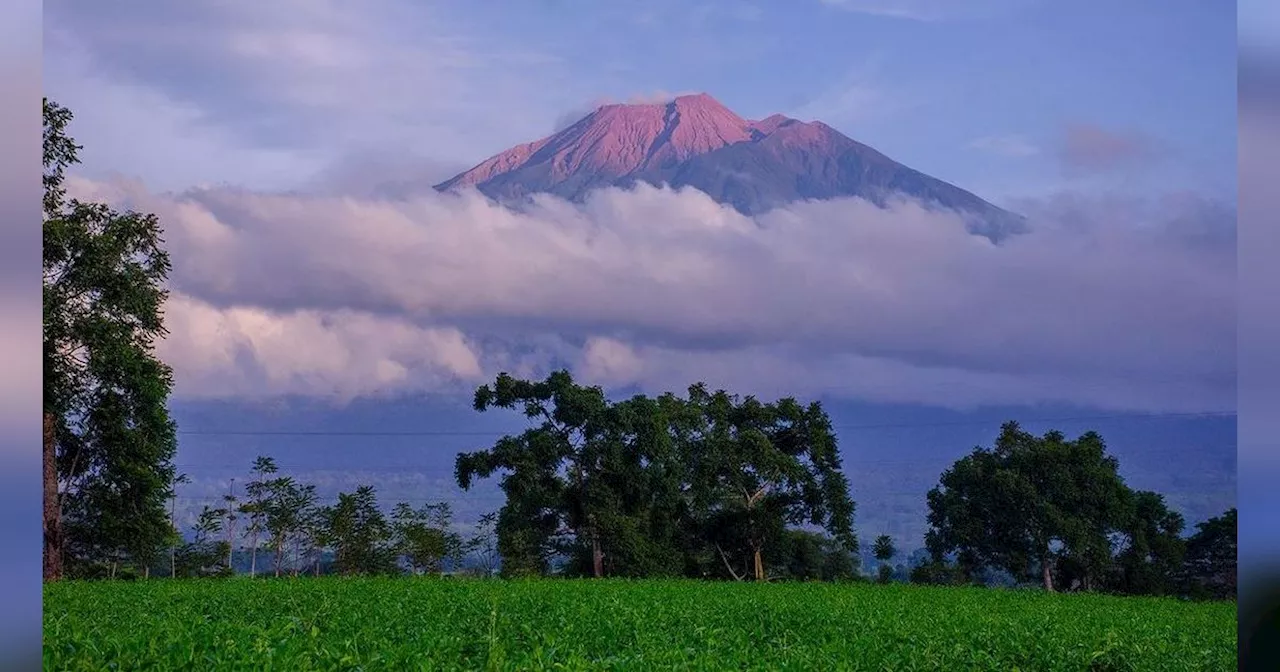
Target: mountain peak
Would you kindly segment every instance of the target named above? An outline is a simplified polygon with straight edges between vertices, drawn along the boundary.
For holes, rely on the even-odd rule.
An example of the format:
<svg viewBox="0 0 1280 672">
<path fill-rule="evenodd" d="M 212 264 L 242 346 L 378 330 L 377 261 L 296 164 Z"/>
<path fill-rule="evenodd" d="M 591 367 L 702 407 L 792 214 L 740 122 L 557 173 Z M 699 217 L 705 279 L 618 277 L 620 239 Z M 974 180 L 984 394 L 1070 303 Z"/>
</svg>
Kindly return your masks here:
<svg viewBox="0 0 1280 672">
<path fill-rule="evenodd" d="M 694 187 L 748 215 L 792 201 L 857 196 L 882 205 L 896 196 L 908 196 L 935 207 L 961 212 L 969 219 L 998 228 L 1016 227 L 1020 219 L 961 189 L 908 168 L 819 121 L 802 122 L 777 113 L 755 122 L 743 119 L 707 93 L 695 93 L 660 102 L 607 104 L 554 135 L 510 149 L 439 185 L 438 190 L 473 185 L 492 198 L 509 199 L 543 191 L 578 201 L 594 188 L 629 185 L 638 182 Z"/>
<path fill-rule="evenodd" d="M 518 170 L 537 176 L 533 182 L 537 188 L 515 188 L 517 192 L 546 191 L 558 184 L 567 182 L 595 185 L 643 171 L 667 168 L 694 156 L 753 138 L 749 124 L 706 93 L 679 96 L 664 103 L 626 103 L 605 105 L 567 128 L 547 138 L 510 149 L 437 187 L 441 189 L 480 184 Z"/>
</svg>

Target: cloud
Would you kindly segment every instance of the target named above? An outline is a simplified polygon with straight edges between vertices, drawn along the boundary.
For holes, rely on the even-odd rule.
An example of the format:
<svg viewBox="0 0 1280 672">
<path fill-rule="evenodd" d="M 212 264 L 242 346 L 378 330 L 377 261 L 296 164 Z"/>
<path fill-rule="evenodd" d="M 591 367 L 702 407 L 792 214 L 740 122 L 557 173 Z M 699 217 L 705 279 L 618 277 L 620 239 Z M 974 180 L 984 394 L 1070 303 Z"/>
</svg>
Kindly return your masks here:
<svg viewBox="0 0 1280 672">
<path fill-rule="evenodd" d="M 136 1 L 110 7 L 81 0 L 60 0 L 46 4 L 45 28 L 46 89 L 59 99 L 82 100 L 96 108 L 103 97 L 119 101 L 107 127 L 148 129 L 126 137 L 153 152 L 167 145 L 147 128 L 156 119 L 182 118 L 182 125 L 220 136 L 208 145 L 246 147 L 289 155 L 324 150 L 311 167 L 345 154 L 422 147 L 443 161 L 467 161 L 487 150 L 507 146 L 542 131 L 567 96 L 575 96 L 583 82 L 567 79 L 555 55 L 513 45 L 449 13 L 448 8 L 398 0 L 372 0 L 358 6 L 332 0 L 249 3 Z M 131 161 L 124 149 L 113 149 L 115 169 Z M 103 144 L 107 131 L 82 137 L 88 146 Z M 256 164 L 227 157 L 227 170 Z M 146 173 L 150 180 L 163 174 L 164 164 L 159 162 Z M 200 163 L 221 158 L 225 150 Z"/>
<path fill-rule="evenodd" d="M 969 148 L 1000 156 L 1019 158 L 1034 156 L 1040 152 L 1040 148 L 1022 135 L 1011 134 L 979 137 L 967 144 Z"/>
<path fill-rule="evenodd" d="M 749 219 L 693 190 L 600 190 L 580 206 L 542 195 L 517 212 L 470 192 L 389 199 L 274 194 L 228 189 L 195 190 L 176 196 L 153 195 L 140 184 L 79 181 L 77 193 L 156 213 L 164 223 L 175 263 L 172 334 L 167 347 L 186 394 L 307 393 L 354 396 L 468 384 L 513 366 L 532 374 L 567 364 L 609 385 L 678 390 L 699 377 L 781 392 L 956 405 L 1058 401 L 1114 408 L 1201 410 L 1232 407 L 1235 376 L 1235 280 L 1234 211 L 1189 197 L 1148 201 L 1068 198 L 1023 205 L 1033 229 L 999 246 L 967 233 L 960 219 L 905 203 L 883 210 L 858 200 L 800 203 Z"/>
<path fill-rule="evenodd" d="M 1060 149 L 1060 160 L 1065 170 L 1070 174 L 1096 174 L 1143 164 L 1159 157 L 1161 150 L 1159 143 L 1145 134 L 1134 131 L 1117 131 L 1086 123 L 1072 123 L 1065 126 Z"/>
</svg>

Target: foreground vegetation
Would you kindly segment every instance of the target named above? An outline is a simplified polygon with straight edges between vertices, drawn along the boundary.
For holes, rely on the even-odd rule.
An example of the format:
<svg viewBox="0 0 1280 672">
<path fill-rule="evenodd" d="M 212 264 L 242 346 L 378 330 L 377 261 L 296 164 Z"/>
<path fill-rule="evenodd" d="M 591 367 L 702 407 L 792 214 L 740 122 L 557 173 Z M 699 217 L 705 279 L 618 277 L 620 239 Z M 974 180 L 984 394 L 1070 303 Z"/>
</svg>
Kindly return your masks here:
<svg viewBox="0 0 1280 672">
<path fill-rule="evenodd" d="M 370 670 L 539 669 L 1000 670 L 1235 670 L 1236 613 L 1234 603 L 1020 591 L 867 584 L 643 581 L 406 579 L 329 577 L 321 579 L 64 582 L 45 585 L 44 668 L 63 670 L 147 669 Z"/>
</svg>

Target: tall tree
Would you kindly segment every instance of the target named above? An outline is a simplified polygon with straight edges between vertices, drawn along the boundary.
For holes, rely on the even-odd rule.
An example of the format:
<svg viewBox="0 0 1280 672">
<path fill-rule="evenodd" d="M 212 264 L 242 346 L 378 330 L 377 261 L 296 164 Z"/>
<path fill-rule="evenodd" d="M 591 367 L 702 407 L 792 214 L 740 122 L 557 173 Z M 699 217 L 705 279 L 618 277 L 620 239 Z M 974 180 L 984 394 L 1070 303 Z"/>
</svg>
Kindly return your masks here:
<svg viewBox="0 0 1280 672">
<path fill-rule="evenodd" d="M 81 567 L 126 559 L 139 565 L 149 564 L 165 545 L 170 532 L 164 505 L 174 474 L 172 463 L 177 436 L 166 403 L 172 384 L 171 370 L 154 356 L 154 343 L 165 334 L 162 316 L 170 259 L 162 247 L 160 224 L 154 215 L 116 211 L 105 205 L 66 198 L 64 170 L 78 162 L 78 147 L 66 132 L 72 113 L 46 98 L 43 104 L 43 350 L 45 579 L 62 577 L 65 560 Z"/>
<path fill-rule="evenodd" d="M 1237 510 L 1233 507 L 1221 515 L 1209 519 L 1196 525 L 1196 532 L 1186 541 L 1185 570 L 1188 591 L 1196 597 L 1231 598 L 1237 591 L 1238 531 Z"/>
<path fill-rule="evenodd" d="M 256 576 L 256 565 L 259 536 L 266 531 L 266 523 L 270 501 L 272 478 L 277 471 L 277 467 L 272 457 L 258 456 L 252 468 L 252 479 L 246 485 L 245 491 L 247 499 L 240 507 L 240 511 L 247 519 L 247 532 L 249 537 L 251 558 L 250 576 Z"/>
<path fill-rule="evenodd" d="M 497 569 L 500 558 L 496 533 L 497 513 L 491 512 L 482 515 L 477 523 L 475 532 L 465 544 L 465 552 L 474 554 L 478 565 L 477 569 L 484 577 L 491 577 Z"/>
<path fill-rule="evenodd" d="M 395 568 L 395 556 L 392 544 L 392 528 L 379 508 L 376 499 L 376 492 L 372 486 L 361 486 L 353 493 L 340 493 L 336 504 L 321 510 L 320 518 L 323 522 L 323 542 L 334 550 L 334 567 L 343 575 L 388 573 Z"/>
<path fill-rule="evenodd" d="M 767 405 L 750 396 L 740 399 L 721 390 L 710 394 L 701 383 L 689 388 L 688 404 L 695 417 L 703 419 L 685 453 L 691 480 L 690 490 L 695 514 L 730 574 L 736 578 L 766 579 L 764 552 L 767 545 L 778 540 L 789 525 L 821 525 L 852 554 L 858 550 L 853 530 L 854 507 L 828 416 L 817 402 L 805 407 L 789 397 Z M 745 556 L 744 573 L 738 573 L 732 558 Z"/>
<path fill-rule="evenodd" d="M 1177 591 L 1176 580 L 1184 559 L 1186 542 L 1181 536 L 1185 526 L 1184 518 L 1178 513 L 1169 509 L 1162 495 L 1148 491 L 1134 492 L 1131 511 L 1127 520 L 1120 530 L 1119 548 L 1115 560 L 1115 568 L 1111 588 L 1121 593 L 1160 595 Z"/>
<path fill-rule="evenodd" d="M 1111 537 L 1124 522 L 1130 507 L 1130 492 L 1118 473 L 1118 462 L 1107 454 L 1101 437 L 1091 431 L 1070 442 L 1058 431 L 1035 437 L 1012 422 L 1005 424 L 993 449 L 977 448 L 942 474 L 939 485 L 928 493 L 930 529 L 925 542 L 937 558 L 954 552 L 965 573 L 972 575 L 984 566 L 1000 567 L 1017 576 L 1028 576 L 1037 569 L 1046 590 L 1054 590 L 1054 563 L 1061 558 L 1079 569 L 1081 586 L 1088 590 L 1111 562 Z"/>
<path fill-rule="evenodd" d="M 239 516 L 238 498 L 235 494 L 235 479 L 231 478 L 229 485 L 228 493 L 222 497 L 224 506 L 220 509 L 224 512 L 227 548 L 226 564 L 229 568 L 233 566 L 233 553 L 236 539 L 235 532 L 235 524 Z"/>
<path fill-rule="evenodd" d="M 597 505 L 605 496 L 598 482 L 602 443 L 608 432 L 608 403 L 602 390 L 576 385 L 567 371 L 559 371 L 538 382 L 520 380 L 503 373 L 492 384 L 479 387 L 475 395 L 474 408 L 481 413 L 491 408 L 516 409 L 538 423 L 519 435 L 502 437 L 491 449 L 459 454 L 456 465 L 458 486 L 468 490 L 475 478 L 487 478 L 500 470 L 506 472 L 500 483 L 508 498 L 498 515 L 497 528 L 504 572 L 511 574 L 545 574 L 552 557 L 565 549 L 565 545 L 589 548 L 593 576 L 604 576 L 603 542 Z"/>
<path fill-rule="evenodd" d="M 315 485 L 305 485 L 288 476 L 281 476 L 267 482 L 267 499 L 264 505 L 265 514 L 264 527 L 270 538 L 274 554 L 274 572 L 277 577 L 286 569 L 287 554 L 290 544 L 306 533 L 310 517 L 313 513 L 316 501 Z"/>
<path fill-rule="evenodd" d="M 888 583 L 892 577 L 893 568 L 890 563 L 896 553 L 896 549 L 890 535 L 880 535 L 875 540 L 873 546 L 873 554 L 878 562 L 878 569 L 879 579 L 881 583 Z"/>
</svg>

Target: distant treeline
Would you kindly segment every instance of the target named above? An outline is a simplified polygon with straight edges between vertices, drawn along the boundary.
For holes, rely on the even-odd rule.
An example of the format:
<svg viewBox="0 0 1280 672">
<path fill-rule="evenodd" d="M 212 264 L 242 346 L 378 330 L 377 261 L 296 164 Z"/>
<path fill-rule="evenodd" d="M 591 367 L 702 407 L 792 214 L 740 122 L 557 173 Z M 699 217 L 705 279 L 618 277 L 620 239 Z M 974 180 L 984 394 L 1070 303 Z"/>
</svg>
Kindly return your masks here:
<svg viewBox="0 0 1280 672">
<path fill-rule="evenodd" d="M 854 506 L 829 419 L 821 406 L 784 399 L 768 403 L 693 386 L 684 398 L 669 394 L 610 401 L 600 388 L 580 386 L 564 371 L 540 381 L 520 380 L 504 375 L 476 392 L 475 409 L 506 408 L 531 418 L 530 427 L 483 450 L 458 455 L 455 476 L 464 489 L 476 479 L 499 474 L 507 502 L 468 536 L 459 532 L 446 502 L 414 508 L 401 502 L 386 515 L 370 485 L 339 495 L 336 505 L 319 506 L 314 487 L 277 474 L 271 458 L 258 458 L 242 500 L 228 495 L 223 507 L 205 507 L 187 542 L 174 541 L 166 557 L 147 564 L 144 575 L 225 576 L 235 564 L 242 573 L 277 575 L 423 573 L 701 578 L 739 580 L 856 580 L 863 577 L 853 522 Z M 1035 437 L 1009 422 L 992 448 L 977 448 L 948 469 L 927 495 L 930 527 L 923 550 L 895 567 L 891 561 L 900 555 L 888 535 L 873 540 L 879 580 L 938 584 L 1039 585 L 1045 589 L 1226 598 L 1235 594 L 1235 509 L 1200 524 L 1188 539 L 1184 521 L 1157 493 L 1131 490 L 1119 475 L 1119 464 L 1095 432 L 1069 440 L 1057 431 Z"/>
</svg>

